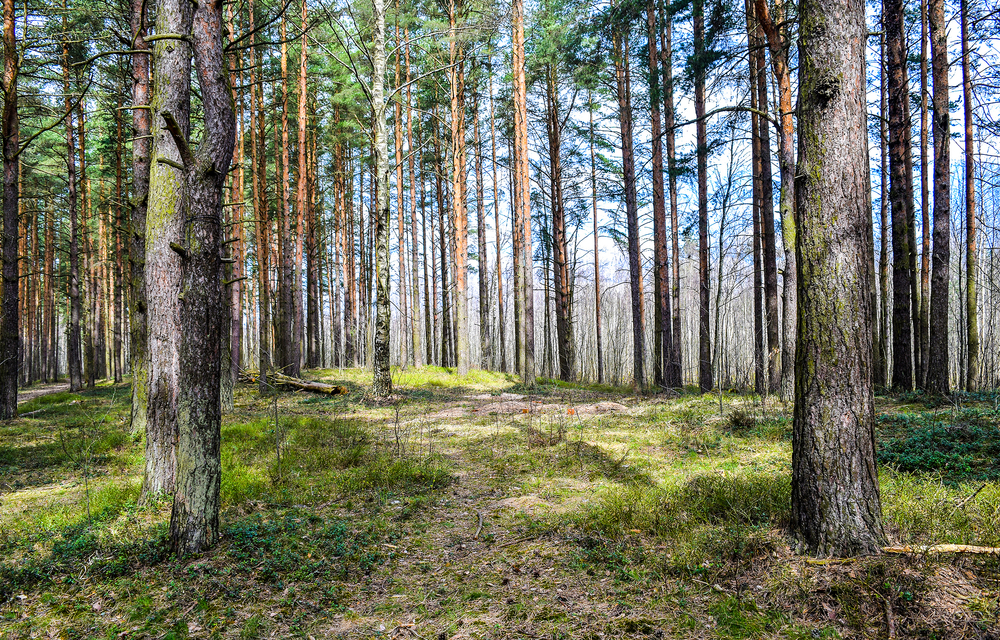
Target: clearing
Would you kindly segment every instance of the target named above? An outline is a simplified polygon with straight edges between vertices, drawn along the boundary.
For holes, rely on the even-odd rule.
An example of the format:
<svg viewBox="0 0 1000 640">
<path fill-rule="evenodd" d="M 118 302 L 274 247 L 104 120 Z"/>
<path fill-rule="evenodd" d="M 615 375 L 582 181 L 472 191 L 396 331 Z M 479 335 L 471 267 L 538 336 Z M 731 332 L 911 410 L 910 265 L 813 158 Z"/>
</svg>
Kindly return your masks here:
<svg viewBox="0 0 1000 640">
<path fill-rule="evenodd" d="M 467 638 L 584 639 L 635 638 L 998 638 L 1000 566 L 993 556 L 885 556 L 844 561 L 818 561 L 795 555 L 788 533 L 791 422 L 788 409 L 775 400 L 735 394 L 638 395 L 627 389 L 543 382 L 530 397 L 510 376 L 476 371 L 461 379 L 450 370 L 430 367 L 395 373 L 396 397 L 381 403 L 364 396 L 369 374 L 359 370 L 310 370 L 309 377 L 349 387 L 351 394 L 330 397 L 292 392 L 265 399 L 243 384 L 223 425 L 222 542 L 206 555 L 177 562 L 164 548 L 170 502 L 137 505 L 142 469 L 143 435 L 129 432 L 127 384 L 77 394 L 62 391 L 32 397 L 19 407 L 24 417 L 0 426 L 0 638 L 410 638 L 428 640 Z M 955 395 L 949 404 L 915 395 L 879 399 L 880 478 L 887 533 L 893 544 L 955 543 L 1000 546 L 1000 417 L 997 394 Z"/>
</svg>

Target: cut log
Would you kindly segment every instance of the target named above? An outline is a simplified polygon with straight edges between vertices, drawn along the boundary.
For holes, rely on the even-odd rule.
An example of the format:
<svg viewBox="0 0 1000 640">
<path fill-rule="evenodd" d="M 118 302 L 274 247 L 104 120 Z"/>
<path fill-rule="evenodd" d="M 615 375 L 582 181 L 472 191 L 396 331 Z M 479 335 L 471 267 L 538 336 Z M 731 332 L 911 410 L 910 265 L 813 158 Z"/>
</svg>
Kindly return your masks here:
<svg viewBox="0 0 1000 640">
<path fill-rule="evenodd" d="M 349 393 L 348 388 L 343 386 L 305 380 L 289 376 L 276 372 L 271 372 L 269 379 L 275 386 L 289 387 L 300 390 L 329 395 L 340 395 Z M 241 371 L 239 378 L 243 382 L 252 384 L 256 384 L 258 380 L 258 374 L 254 372 Z"/>
<path fill-rule="evenodd" d="M 1000 555 L 1000 548 L 958 544 L 940 544 L 928 546 L 911 546 L 907 545 L 883 547 L 884 553 L 903 554 L 942 554 L 951 553 L 968 554 L 991 555 Z"/>
</svg>

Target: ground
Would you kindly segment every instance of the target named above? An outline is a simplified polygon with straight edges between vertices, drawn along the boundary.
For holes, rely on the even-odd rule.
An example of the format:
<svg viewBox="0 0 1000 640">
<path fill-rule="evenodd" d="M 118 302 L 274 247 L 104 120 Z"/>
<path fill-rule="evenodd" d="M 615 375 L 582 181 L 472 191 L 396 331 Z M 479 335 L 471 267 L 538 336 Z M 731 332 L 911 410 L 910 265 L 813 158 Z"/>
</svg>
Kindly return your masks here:
<svg viewBox="0 0 1000 640">
<path fill-rule="evenodd" d="M 222 542 L 208 554 L 179 561 L 169 556 L 164 542 L 170 506 L 166 499 L 139 504 L 143 438 L 129 429 L 127 386 L 104 386 L 78 395 L 57 390 L 22 402 L 20 419 L 0 426 L 0 638 L 593 638 L 998 638 L 1000 567 L 992 555 L 894 555 L 834 561 L 797 556 L 788 530 L 791 419 L 779 401 L 732 393 L 636 395 L 632 390 L 545 381 L 529 395 L 509 376 L 475 371 L 463 379 L 445 368 L 394 371 L 395 397 L 377 402 L 363 392 L 370 378 L 362 370 L 310 370 L 310 378 L 347 386 L 350 394 L 330 397 L 299 392 L 264 398 L 242 385 L 223 424 Z M 957 395 L 947 402 L 916 396 L 879 398 L 880 475 L 887 536 L 895 544 L 961 543 L 1000 547 L 1000 414 L 996 394 Z"/>
</svg>

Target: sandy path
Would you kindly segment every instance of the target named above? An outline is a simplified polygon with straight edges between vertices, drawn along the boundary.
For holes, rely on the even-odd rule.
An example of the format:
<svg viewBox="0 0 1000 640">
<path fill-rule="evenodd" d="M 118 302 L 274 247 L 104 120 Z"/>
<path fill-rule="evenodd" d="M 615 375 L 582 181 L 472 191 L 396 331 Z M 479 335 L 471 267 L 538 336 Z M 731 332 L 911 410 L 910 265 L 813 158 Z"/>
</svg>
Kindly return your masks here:
<svg viewBox="0 0 1000 640">
<path fill-rule="evenodd" d="M 49 383 L 37 385 L 30 388 L 18 391 L 18 403 L 26 402 L 43 395 L 69 390 L 69 383 L 62 382 L 56 383 Z"/>
</svg>

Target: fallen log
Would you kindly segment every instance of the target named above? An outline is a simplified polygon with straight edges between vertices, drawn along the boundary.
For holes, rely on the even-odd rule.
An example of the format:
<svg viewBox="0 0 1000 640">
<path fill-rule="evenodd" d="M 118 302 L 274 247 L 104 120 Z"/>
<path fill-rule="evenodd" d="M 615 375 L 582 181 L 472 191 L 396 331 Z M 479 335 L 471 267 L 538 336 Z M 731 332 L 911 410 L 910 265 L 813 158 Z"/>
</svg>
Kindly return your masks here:
<svg viewBox="0 0 1000 640">
<path fill-rule="evenodd" d="M 342 395 L 350 393 L 348 388 L 340 385 L 333 385 L 325 383 L 305 380 L 285 375 L 278 372 L 271 372 L 268 378 L 269 382 L 276 386 L 289 387 L 300 390 L 329 395 Z M 246 371 L 241 371 L 239 377 L 242 382 L 253 384 L 257 383 L 259 379 L 258 374 Z"/>
<path fill-rule="evenodd" d="M 921 555 L 954 553 L 961 554 L 1000 555 L 1000 548 L 996 547 L 989 547 L 959 544 L 940 544 L 928 546 L 911 546 L 907 545 L 883 547 L 884 553 L 901 554 L 917 554 Z"/>
</svg>

